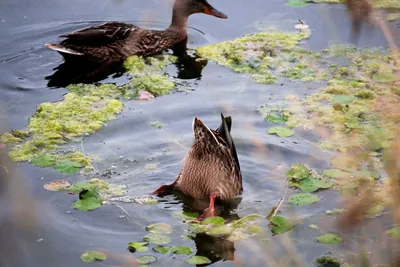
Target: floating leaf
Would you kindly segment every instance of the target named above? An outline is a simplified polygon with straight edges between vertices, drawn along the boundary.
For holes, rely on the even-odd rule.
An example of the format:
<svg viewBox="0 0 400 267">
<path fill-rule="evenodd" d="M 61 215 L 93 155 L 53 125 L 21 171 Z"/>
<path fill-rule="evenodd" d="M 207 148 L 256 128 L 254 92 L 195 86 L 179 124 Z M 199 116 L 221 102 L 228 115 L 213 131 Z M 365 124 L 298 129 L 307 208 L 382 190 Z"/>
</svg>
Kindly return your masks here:
<svg viewBox="0 0 400 267">
<path fill-rule="evenodd" d="M 101 261 L 105 260 L 107 258 L 105 254 L 100 252 L 94 251 L 89 251 L 81 255 L 81 260 L 84 262 L 92 262 L 97 261 L 95 260 Z"/>
<path fill-rule="evenodd" d="M 400 238 L 400 226 L 396 226 L 396 227 L 391 228 L 385 231 L 386 234 L 394 238 Z"/>
<path fill-rule="evenodd" d="M 286 116 L 273 113 L 269 114 L 265 117 L 266 121 L 273 123 L 284 123 L 289 119 Z"/>
<path fill-rule="evenodd" d="M 41 156 L 33 158 L 30 162 L 31 164 L 36 166 L 38 167 L 45 168 L 54 166 L 56 162 L 56 158 L 51 156 Z"/>
<path fill-rule="evenodd" d="M 297 8 L 306 7 L 304 6 L 310 5 L 308 4 L 310 3 L 305 0 L 288 0 L 286 3 L 287 6 Z"/>
<path fill-rule="evenodd" d="M 350 95 L 334 95 L 332 99 L 332 104 L 342 104 L 344 105 L 349 104 L 355 100 L 358 99 L 354 96 Z"/>
<path fill-rule="evenodd" d="M 240 228 L 248 227 L 248 226 L 253 224 L 257 219 L 262 218 L 264 217 L 259 214 L 251 214 L 246 216 L 245 216 L 233 223 L 233 226 L 235 229 Z"/>
<path fill-rule="evenodd" d="M 270 134 L 275 134 L 280 137 L 288 137 L 293 135 L 294 133 L 294 131 L 288 128 L 284 127 L 271 127 L 273 128 L 269 128 L 267 132 Z"/>
<path fill-rule="evenodd" d="M 302 164 L 296 163 L 291 165 L 291 169 L 287 171 L 287 177 L 290 178 L 297 180 L 302 180 L 308 178 L 310 175 L 310 171 Z"/>
<path fill-rule="evenodd" d="M 172 213 L 173 216 L 180 219 L 187 220 L 195 219 L 201 215 L 197 212 L 182 212 L 176 211 Z"/>
<path fill-rule="evenodd" d="M 209 229 L 208 225 L 195 224 L 191 224 L 191 232 L 196 234 L 200 233 L 204 233 Z"/>
<path fill-rule="evenodd" d="M 76 162 L 70 161 L 60 161 L 55 165 L 55 169 L 60 172 L 64 174 L 73 174 L 79 171 L 79 170 L 82 166 L 81 164 Z"/>
<path fill-rule="evenodd" d="M 327 169 L 323 171 L 322 174 L 328 177 L 335 178 L 340 178 L 349 177 L 349 173 L 338 169 Z"/>
<path fill-rule="evenodd" d="M 232 228 L 231 225 L 220 225 L 213 227 L 206 232 L 207 235 L 218 236 L 224 236 L 228 235 L 232 232 Z"/>
<path fill-rule="evenodd" d="M 391 73 L 377 73 L 372 76 L 372 78 L 377 82 L 382 83 L 393 82 L 397 80 L 397 76 L 395 74 Z"/>
<path fill-rule="evenodd" d="M 294 205 L 306 205 L 314 203 L 319 201 L 321 199 L 317 196 L 312 194 L 304 193 L 296 193 L 298 194 L 294 194 L 289 197 L 288 202 Z"/>
<path fill-rule="evenodd" d="M 208 217 L 201 222 L 201 224 L 205 225 L 209 224 L 214 225 L 223 225 L 225 221 L 222 217 L 216 216 L 212 217 Z"/>
<path fill-rule="evenodd" d="M 271 230 L 273 234 L 281 234 L 289 231 L 295 228 L 295 225 L 290 221 L 289 220 L 282 216 L 273 216 L 270 221 L 272 225 L 272 229 Z"/>
<path fill-rule="evenodd" d="M 326 189 L 326 188 L 330 188 L 332 184 L 332 182 L 326 179 L 311 178 L 307 178 L 305 179 L 300 181 L 299 188 L 303 191 L 307 193 L 315 192 L 316 191 L 321 188 Z"/>
<path fill-rule="evenodd" d="M 70 185 L 67 181 L 63 180 L 57 180 L 50 182 L 44 185 L 44 188 L 50 191 L 62 191 L 67 190 Z"/>
<path fill-rule="evenodd" d="M 330 233 L 326 233 L 328 234 L 324 234 L 317 237 L 317 241 L 324 244 L 337 244 L 343 242 L 343 238 L 336 234 Z"/>
<path fill-rule="evenodd" d="M 191 248 L 187 246 L 173 246 L 170 251 L 173 253 L 180 255 L 189 255 L 193 253 L 193 252 L 192 248 Z"/>
<path fill-rule="evenodd" d="M 352 176 L 357 178 L 361 178 L 368 177 L 375 179 L 379 179 L 381 175 L 380 174 L 379 172 L 375 171 L 370 171 L 365 170 L 361 171 L 357 171 L 352 173 Z"/>
<path fill-rule="evenodd" d="M 140 264 L 149 264 L 157 261 L 157 258 L 153 256 L 148 255 L 144 255 L 144 256 L 139 257 L 135 260 Z"/>
<path fill-rule="evenodd" d="M 128 247 L 129 251 L 133 253 L 134 252 L 143 252 L 148 250 L 148 246 L 147 248 L 148 242 L 129 242 Z"/>
<path fill-rule="evenodd" d="M 170 243 L 171 239 L 167 236 L 159 234 L 149 233 L 151 234 L 145 235 L 143 239 L 148 242 L 151 243 L 155 244 L 162 245 Z"/>
<path fill-rule="evenodd" d="M 96 191 L 88 190 L 83 190 L 79 195 L 79 200 L 75 201 L 73 205 L 73 208 L 83 211 L 87 211 L 96 209 L 101 207 L 102 204 L 99 195 Z"/>
<path fill-rule="evenodd" d="M 153 250 L 159 253 L 163 254 L 167 254 L 171 249 L 171 247 L 169 246 L 156 246 L 158 247 L 154 247 Z"/>
<path fill-rule="evenodd" d="M 212 262 L 206 257 L 202 256 L 193 256 L 187 259 L 186 260 L 187 263 L 195 265 L 208 264 Z"/>
<path fill-rule="evenodd" d="M 69 187 L 68 190 L 69 191 L 73 193 L 79 193 L 84 190 L 91 190 L 95 191 L 97 190 L 97 186 L 96 184 L 92 184 L 87 182 L 77 182 Z"/>
<path fill-rule="evenodd" d="M 171 234 L 172 232 L 172 228 L 169 224 L 163 223 L 156 223 L 151 225 L 150 225 L 146 227 L 146 230 L 152 233 L 161 234 Z"/>
</svg>

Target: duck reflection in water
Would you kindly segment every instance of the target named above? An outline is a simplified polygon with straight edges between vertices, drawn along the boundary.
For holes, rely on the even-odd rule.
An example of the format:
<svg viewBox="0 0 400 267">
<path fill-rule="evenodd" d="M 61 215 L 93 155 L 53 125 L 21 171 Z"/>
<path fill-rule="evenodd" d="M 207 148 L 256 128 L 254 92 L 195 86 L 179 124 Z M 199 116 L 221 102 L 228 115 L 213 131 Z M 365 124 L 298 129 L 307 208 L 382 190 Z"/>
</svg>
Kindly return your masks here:
<svg viewBox="0 0 400 267">
<path fill-rule="evenodd" d="M 123 62 L 119 61 L 111 61 L 107 64 L 101 64 L 73 58 L 67 60 L 55 68 L 54 67 L 55 72 L 51 75 L 44 78 L 49 81 L 48 82 L 47 86 L 55 88 L 64 87 L 76 83 L 95 83 L 110 77 L 113 78 L 118 78 L 124 75 L 125 69 L 123 66 Z M 177 44 L 171 49 L 173 55 L 177 57 L 177 61 L 173 64 L 177 67 L 177 78 L 182 79 L 200 79 L 202 70 L 207 64 L 207 60 L 188 53 L 187 44 L 187 40 Z"/>
</svg>

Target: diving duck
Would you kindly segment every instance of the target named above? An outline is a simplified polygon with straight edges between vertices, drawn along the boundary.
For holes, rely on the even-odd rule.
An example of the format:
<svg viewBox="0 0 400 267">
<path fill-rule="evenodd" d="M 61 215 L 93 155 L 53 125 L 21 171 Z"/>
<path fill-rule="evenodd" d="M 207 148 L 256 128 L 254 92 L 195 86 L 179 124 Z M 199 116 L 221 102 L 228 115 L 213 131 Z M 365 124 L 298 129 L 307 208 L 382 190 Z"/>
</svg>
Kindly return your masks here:
<svg viewBox="0 0 400 267">
<path fill-rule="evenodd" d="M 352 25 L 352 30 L 351 34 L 352 34 L 351 40 L 355 45 L 358 41 L 359 36 L 361 28 L 363 21 L 365 21 L 369 19 L 371 19 L 371 15 L 373 11 L 373 7 L 370 1 L 368 0 L 346 0 L 345 2 L 346 4 L 348 13 L 351 19 Z"/>
<path fill-rule="evenodd" d="M 171 48 L 175 45 L 187 39 L 187 22 L 189 15 L 197 13 L 203 13 L 220 18 L 227 18 L 227 16 L 213 7 L 205 0 L 175 0 L 173 8 L 172 21 L 169 27 L 164 30 L 154 30 L 144 29 L 134 25 L 120 22 L 107 22 L 103 24 L 84 28 L 61 36 L 67 38 L 58 44 L 46 44 L 47 47 L 60 53 L 65 59 L 74 58 L 89 60 L 97 63 L 101 63 L 107 61 L 122 61 L 131 55 L 148 56 L 156 54 L 164 50 Z"/>
<path fill-rule="evenodd" d="M 199 118 L 195 117 L 193 121 L 193 125 L 194 141 L 185 158 L 183 168 L 173 183 L 168 185 L 163 185 L 153 192 L 152 194 L 168 193 L 175 190 L 181 191 L 182 193 L 195 199 L 209 199 L 210 202 L 209 207 L 196 219 L 199 221 L 207 217 L 214 216 L 214 207 L 215 199 L 225 200 L 229 200 L 243 192 L 242 179 L 239 162 L 234 143 L 230 134 L 232 121 L 230 116 L 225 118 L 221 113 L 221 125 L 215 130 L 209 129 Z"/>
</svg>

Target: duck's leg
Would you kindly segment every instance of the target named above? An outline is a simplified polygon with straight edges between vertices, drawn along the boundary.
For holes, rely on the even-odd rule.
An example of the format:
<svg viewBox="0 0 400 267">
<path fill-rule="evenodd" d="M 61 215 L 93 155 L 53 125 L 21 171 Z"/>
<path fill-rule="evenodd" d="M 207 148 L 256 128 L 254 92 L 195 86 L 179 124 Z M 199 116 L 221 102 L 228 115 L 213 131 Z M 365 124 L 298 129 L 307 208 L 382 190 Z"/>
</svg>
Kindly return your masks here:
<svg viewBox="0 0 400 267">
<path fill-rule="evenodd" d="M 200 221 L 208 217 L 212 217 L 214 216 L 215 208 L 214 210 L 215 200 L 217 196 L 215 193 L 211 193 L 209 199 L 210 199 L 210 203 L 208 208 L 204 210 L 204 212 L 196 219 Z"/>
</svg>

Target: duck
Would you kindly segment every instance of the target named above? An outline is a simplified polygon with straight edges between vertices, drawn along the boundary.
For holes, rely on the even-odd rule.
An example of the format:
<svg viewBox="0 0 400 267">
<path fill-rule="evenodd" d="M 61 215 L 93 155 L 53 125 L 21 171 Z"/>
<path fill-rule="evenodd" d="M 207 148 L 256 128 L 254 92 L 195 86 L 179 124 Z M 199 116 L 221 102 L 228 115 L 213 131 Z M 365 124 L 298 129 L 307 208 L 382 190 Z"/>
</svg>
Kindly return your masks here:
<svg viewBox="0 0 400 267">
<path fill-rule="evenodd" d="M 194 222 L 199 222 L 205 218 L 214 216 L 215 208 L 215 200 L 228 201 L 243 193 L 242 176 L 239 161 L 234 143 L 231 135 L 232 117 L 225 117 L 221 112 L 221 124 L 217 129 L 213 130 L 207 127 L 202 120 L 195 116 L 192 124 L 194 140 L 184 159 L 183 167 L 173 184 L 163 185 L 151 193 L 152 195 L 167 194 L 176 191 L 180 191 L 185 195 L 197 200 L 209 200 L 209 206 L 203 212 Z"/>
<path fill-rule="evenodd" d="M 111 61 L 123 61 L 128 57 L 133 55 L 142 56 L 149 56 L 154 55 L 171 48 L 175 45 L 183 41 L 187 40 L 187 22 L 190 15 L 198 13 L 202 13 L 226 20 L 227 16 L 213 7 L 205 0 L 175 0 L 173 7 L 172 18 L 170 26 L 164 30 L 156 30 L 144 29 L 134 25 L 126 23 L 113 21 L 94 26 L 83 28 L 67 34 L 59 35 L 66 39 L 57 44 L 44 44 L 48 48 L 57 51 L 67 60 L 72 58 L 77 59 L 83 59 L 97 63 L 101 63 Z"/>
<path fill-rule="evenodd" d="M 370 1 L 368 0 L 346 0 L 345 3 L 347 7 L 347 10 L 351 20 L 352 26 L 351 37 L 351 41 L 355 44 L 357 44 L 359 38 L 361 27 L 363 22 L 367 20 L 372 20 L 372 14 L 374 9 Z"/>
</svg>

